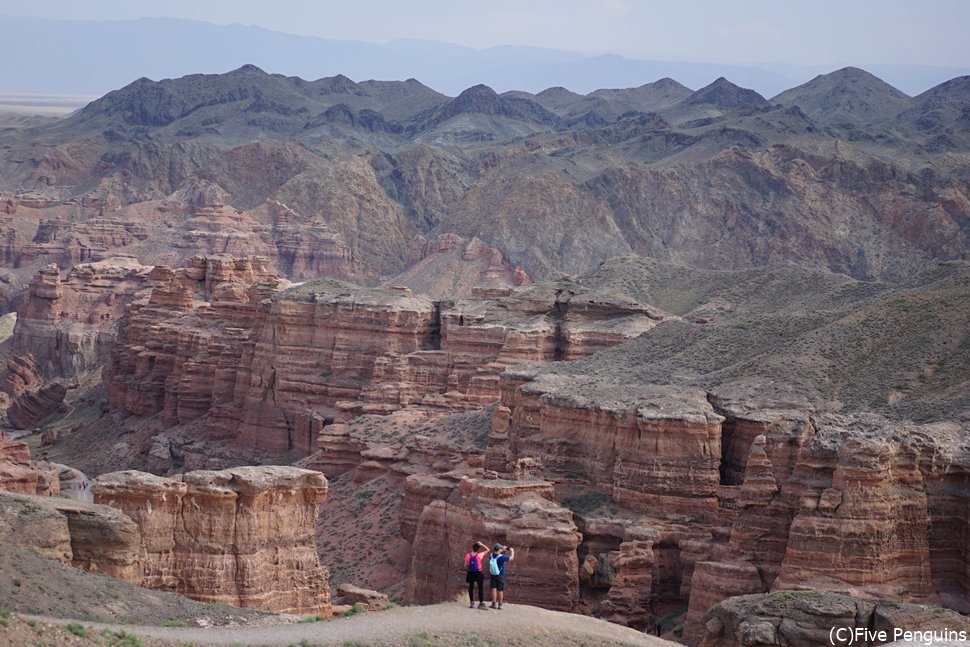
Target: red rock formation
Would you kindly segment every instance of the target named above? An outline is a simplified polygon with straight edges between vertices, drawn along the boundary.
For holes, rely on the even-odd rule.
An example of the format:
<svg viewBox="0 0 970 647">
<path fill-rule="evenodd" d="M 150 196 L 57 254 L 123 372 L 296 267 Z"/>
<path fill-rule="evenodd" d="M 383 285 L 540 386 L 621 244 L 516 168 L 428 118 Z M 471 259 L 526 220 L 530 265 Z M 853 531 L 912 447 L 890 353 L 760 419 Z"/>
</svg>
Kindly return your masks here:
<svg viewBox="0 0 970 647">
<path fill-rule="evenodd" d="M 711 516 L 716 512 L 716 497 L 719 478 L 721 416 L 713 411 L 703 392 L 677 388 L 637 387 L 621 384 L 597 385 L 581 384 L 579 379 L 537 373 L 536 369 L 509 370 L 502 378 L 502 405 L 496 412 L 484 466 L 507 474 L 518 458 L 541 456 L 544 476 L 562 478 L 568 474 L 579 474 L 594 487 L 609 494 L 619 504 L 641 512 L 668 510 L 675 515 L 697 514 Z"/>
<path fill-rule="evenodd" d="M 965 604 L 967 550 L 957 545 L 967 519 L 966 468 L 970 461 L 955 426 L 935 425 L 925 428 L 889 422 L 877 417 L 807 417 L 803 412 L 766 408 L 758 410 L 725 404 L 723 399 L 672 387 L 632 387 L 561 374 L 539 366 L 506 370 L 502 377 L 502 405 L 495 409 L 483 467 L 510 476 L 524 457 L 541 457 L 537 475 L 559 483 L 561 500 L 569 501 L 569 491 L 599 492 L 605 502 L 595 515 L 577 514 L 584 537 L 579 553 L 594 558 L 585 568 L 587 602 L 620 622 L 642 627 L 664 600 L 690 602 L 684 638 L 695 643 L 704 631 L 701 620 L 709 607 L 730 596 L 786 588 L 822 588 L 878 598 L 945 600 L 957 608 Z M 608 585 L 589 578 L 608 567 L 616 571 Z M 630 518 L 650 532 L 632 533 Z M 617 529 L 608 530 L 611 504 Z M 659 573 L 667 573 L 667 584 L 657 585 Z"/>
<path fill-rule="evenodd" d="M 919 463 L 920 448 L 899 438 L 870 438 L 835 425 L 821 428 L 813 441 L 803 447 L 801 460 L 792 478 L 804 485 L 799 502 L 800 507 L 790 527 L 787 550 L 775 588 L 794 588 L 816 578 L 827 578 L 858 591 L 920 599 L 932 590 L 928 535 L 929 515 L 924 479 Z M 830 478 L 820 478 L 819 465 L 827 463 L 831 466 Z"/>
<path fill-rule="evenodd" d="M 233 281 L 218 275 L 210 302 L 192 304 L 188 281 L 203 281 L 201 268 L 190 267 L 157 284 L 147 305 L 133 309 L 106 375 L 111 408 L 120 415 L 149 416 L 162 411 L 164 424 L 183 424 L 209 414 L 205 426 L 209 438 L 239 438 L 239 446 L 266 453 L 310 453 L 325 421 L 343 421 L 362 413 L 384 414 L 403 409 L 441 414 L 478 408 L 499 399 L 498 375 L 507 365 L 526 360 L 548 361 L 581 357 L 650 329 L 663 315 L 636 303 L 618 304 L 545 286 L 451 302 L 435 302 L 397 290 L 360 288 L 333 281 L 319 281 L 294 287 L 265 300 L 275 286 L 259 272 Z"/>
<path fill-rule="evenodd" d="M 54 382 L 35 391 L 26 393 L 13 401 L 7 411 L 7 420 L 11 426 L 17 429 L 27 429 L 36 425 L 59 409 L 67 393 L 67 387 L 58 382 Z"/>
<path fill-rule="evenodd" d="M 30 451 L 27 443 L 9 439 L 4 433 L 0 431 L 0 490 L 4 490 L 28 494 L 36 494 L 38 486 L 38 472 L 33 466 L 30 459 Z"/>
<path fill-rule="evenodd" d="M 37 381 L 36 364 L 33 354 L 24 356 L 15 355 L 7 361 L 7 373 L 0 390 L 9 395 L 11 399 L 15 399 L 25 394 L 28 390 Z"/>
<path fill-rule="evenodd" d="M 149 269 L 130 258 L 116 258 L 75 266 L 62 280 L 57 266 L 49 266 L 38 272 L 30 284 L 27 300 L 19 312 L 13 338 L 14 350 L 23 354 L 30 354 L 36 359 L 36 372 L 45 377 L 75 378 L 86 371 L 99 370 L 107 358 L 115 338 L 117 323 L 123 314 L 125 305 L 146 285 Z"/>
<path fill-rule="evenodd" d="M 691 582 L 690 604 L 685 622 L 683 637 L 688 644 L 696 644 L 703 634 L 703 618 L 710 608 L 726 599 L 736 596 L 763 592 L 765 588 L 757 569 L 752 563 L 739 561 L 705 562 L 695 564 Z"/>
<path fill-rule="evenodd" d="M 114 351 L 105 372 L 109 403 L 125 415 L 149 416 L 161 412 L 167 425 L 192 421 L 209 410 L 215 389 L 231 390 L 245 345 L 250 336 L 257 304 L 280 285 L 282 280 L 268 269 L 266 259 L 259 257 L 235 258 L 227 256 L 191 258 L 188 267 L 177 271 L 157 266 L 148 277 L 154 286 L 149 300 L 134 305 L 121 331 L 122 341 Z"/>
<path fill-rule="evenodd" d="M 578 604 L 579 587 L 577 549 L 582 536 L 577 531 L 570 512 L 551 501 L 554 495 L 552 484 L 541 481 L 509 481 L 468 479 L 462 481 L 447 501 L 436 501 L 425 507 L 418 524 L 409 583 L 409 597 L 416 603 L 438 602 L 451 599 L 464 588 L 462 557 L 474 541 L 500 542 L 515 548 L 515 561 L 509 562 L 506 568 L 507 582 L 506 599 L 513 603 L 534 604 L 557 610 L 573 610 Z"/>
<path fill-rule="evenodd" d="M 115 507 L 131 516 L 141 530 L 142 585 L 179 593 L 195 599 L 282 612 L 330 614 L 330 596 L 327 569 L 320 565 L 313 539 L 318 504 L 326 498 L 327 482 L 321 473 L 289 467 L 243 467 L 219 472 L 189 472 L 173 480 L 137 472 L 121 472 L 100 476 L 94 488 L 95 501 Z"/>
</svg>

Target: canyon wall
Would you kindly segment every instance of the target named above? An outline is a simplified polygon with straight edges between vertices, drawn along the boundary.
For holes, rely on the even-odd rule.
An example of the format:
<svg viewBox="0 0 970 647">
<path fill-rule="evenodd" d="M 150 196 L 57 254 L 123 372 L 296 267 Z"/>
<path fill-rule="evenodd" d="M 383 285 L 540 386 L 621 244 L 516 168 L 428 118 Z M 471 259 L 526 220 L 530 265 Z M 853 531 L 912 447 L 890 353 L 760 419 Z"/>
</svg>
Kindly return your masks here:
<svg viewBox="0 0 970 647">
<path fill-rule="evenodd" d="M 28 445 L 24 442 L 12 440 L 0 431 L 0 490 L 30 494 L 37 493 L 39 472 L 32 464 Z"/>
<path fill-rule="evenodd" d="M 965 479 L 970 457 L 959 423 L 921 425 L 893 422 L 874 415 L 813 415 L 806 411 L 735 406 L 721 397 L 676 387 L 630 387 L 532 367 L 509 369 L 501 376 L 502 402 L 494 411 L 483 467 L 509 479 L 523 459 L 537 464 L 536 475 L 556 484 L 557 499 L 572 508 L 582 540 L 577 548 L 582 566 L 581 599 L 584 605 L 617 621 L 644 627 L 673 603 L 688 607 L 683 637 L 692 645 L 702 639 L 704 613 L 719 601 L 738 595 L 796 588 L 816 588 L 875 599 L 899 599 L 939 603 L 967 611 L 967 555 L 963 540 L 970 500 Z M 423 533 L 419 518 L 416 537 Z"/>
<path fill-rule="evenodd" d="M 114 340 L 118 320 L 122 317 L 126 303 L 140 290 L 146 287 L 149 269 L 131 258 L 113 258 L 74 266 L 63 276 L 56 265 L 49 265 L 38 271 L 28 285 L 27 297 L 19 311 L 13 337 L 13 352 L 33 356 L 33 368 L 40 377 L 47 379 L 75 379 L 85 372 L 100 370 L 107 359 Z"/>
<path fill-rule="evenodd" d="M 444 414 L 481 408 L 499 398 L 499 373 L 510 365 L 524 361 L 551 361 L 583 357 L 621 342 L 655 326 L 666 315 L 636 302 L 618 302 L 546 285 L 519 290 L 482 288 L 466 299 L 436 301 L 413 295 L 408 288 L 362 288 L 330 280 L 319 280 L 284 289 L 281 280 L 272 281 L 261 271 L 235 279 L 205 273 L 207 301 L 194 294 L 188 279 L 203 281 L 200 271 L 155 269 L 150 277 L 153 287 L 150 298 L 132 305 L 105 373 L 110 408 L 117 417 L 161 415 L 164 426 L 183 425 L 201 418 L 208 439 L 239 439 L 238 445 L 256 452 L 310 454 L 324 425 L 365 414 L 385 414 L 402 409 Z"/>
<path fill-rule="evenodd" d="M 462 557 L 476 540 L 490 545 L 497 542 L 515 548 L 515 559 L 506 564 L 507 599 L 522 604 L 534 604 L 555 610 L 570 611 L 577 609 L 579 593 L 579 567 L 576 550 L 581 539 L 569 511 L 554 502 L 554 489 L 550 483 L 531 479 L 515 481 L 464 479 L 449 497 L 425 506 L 417 523 L 409 582 L 409 598 L 417 603 L 433 603 L 452 598 L 466 588 L 462 580 L 454 575 L 464 569 Z"/>
</svg>

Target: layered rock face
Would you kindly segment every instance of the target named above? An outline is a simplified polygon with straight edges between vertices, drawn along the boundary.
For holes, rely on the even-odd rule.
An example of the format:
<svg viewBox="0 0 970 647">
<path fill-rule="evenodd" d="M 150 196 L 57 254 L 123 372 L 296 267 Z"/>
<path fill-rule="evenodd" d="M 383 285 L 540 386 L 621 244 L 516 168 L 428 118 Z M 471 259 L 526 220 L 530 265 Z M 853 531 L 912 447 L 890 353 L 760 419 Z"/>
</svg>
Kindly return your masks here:
<svg viewBox="0 0 970 647">
<path fill-rule="evenodd" d="M 852 644 L 867 646 L 900 640 L 914 641 L 921 644 L 960 641 L 960 632 L 970 633 L 970 618 L 951 611 L 929 606 L 895 602 L 880 603 L 822 591 L 779 591 L 765 595 L 747 595 L 728 599 L 711 608 L 704 616 L 703 634 L 698 644 L 702 647 L 742 647 L 759 645 L 787 645 L 791 647 L 807 647 L 823 644 L 847 645 Z"/>
<path fill-rule="evenodd" d="M 925 438 L 913 441 L 899 436 L 865 438 L 848 428 L 821 427 L 813 440 L 803 448 L 800 462 L 792 476 L 792 486 L 802 486 L 796 515 L 789 530 L 788 545 L 775 588 L 790 588 L 816 577 L 842 581 L 863 592 L 879 591 L 887 595 L 905 595 L 919 599 L 932 591 L 929 528 L 932 523 L 925 480 L 938 480 L 939 474 L 921 472 L 919 457 L 928 449 Z M 819 478 L 819 466 L 831 465 L 831 479 Z"/>
<path fill-rule="evenodd" d="M 132 258 L 114 258 L 75 266 L 62 278 L 57 265 L 49 265 L 38 272 L 28 286 L 28 297 L 19 311 L 13 337 L 14 351 L 33 356 L 33 370 L 44 378 L 75 378 L 87 371 L 99 370 L 107 359 L 114 340 L 118 321 L 124 313 L 125 305 L 146 285 L 150 268 L 141 265 Z"/>
<path fill-rule="evenodd" d="M 196 471 L 171 480 L 137 472 L 119 472 L 100 476 L 94 488 L 95 501 L 117 508 L 132 518 L 141 532 L 140 554 L 142 570 L 137 582 L 150 588 L 176 592 L 199 600 L 292 613 L 330 614 L 330 595 L 327 569 L 320 565 L 313 539 L 318 504 L 326 498 L 327 482 L 321 473 L 289 467 L 242 467 L 218 472 Z"/>
<path fill-rule="evenodd" d="M 735 406 L 718 397 L 680 387 L 635 386 L 602 382 L 534 367 L 508 369 L 502 376 L 502 402 L 494 411 L 483 467 L 509 479 L 524 460 L 534 460 L 537 475 L 557 483 L 557 498 L 574 508 L 583 539 L 577 550 L 583 559 L 582 598 L 616 621 L 643 627 L 670 602 L 689 607 L 683 637 L 691 645 L 702 638 L 704 613 L 720 601 L 733 596 L 792 588 L 823 589 L 870 598 L 944 602 L 957 610 L 967 607 L 966 548 L 958 545 L 967 520 L 966 471 L 970 458 L 958 424 L 895 424 L 875 415 L 809 417 L 804 411 L 765 408 L 758 411 Z"/>
<path fill-rule="evenodd" d="M 368 413 L 384 414 L 403 409 L 442 414 L 478 408 L 499 399 L 498 374 L 509 365 L 523 361 L 550 361 L 582 357 L 651 329 L 665 314 L 632 301 L 615 301 L 546 285 L 513 292 L 508 289 L 480 289 L 467 299 L 440 302 L 412 295 L 407 288 L 375 289 L 322 280 L 275 292 L 281 284 L 259 273 L 233 281 L 225 277 L 201 279 L 189 267 L 156 284 L 148 302 L 133 308 L 123 328 L 122 339 L 105 374 L 111 407 L 118 415 L 146 417 L 160 412 L 166 425 L 184 424 L 208 414 L 204 425 L 210 438 L 239 438 L 241 446 L 260 452 L 309 454 L 324 424 Z M 206 281 L 210 301 L 193 300 L 188 279 Z"/>
<path fill-rule="evenodd" d="M 723 419 L 708 403 L 704 392 L 682 389 L 640 388 L 618 383 L 591 388 L 577 379 L 538 374 L 536 369 L 509 369 L 502 377 L 502 406 L 496 410 L 484 466 L 508 474 L 520 458 L 541 458 L 543 474 L 561 479 L 565 474 L 579 474 L 590 485 L 610 495 L 615 502 L 643 513 L 665 508 L 678 515 L 694 514 L 709 518 L 716 514 L 720 456 L 720 425 Z"/>
<path fill-rule="evenodd" d="M 500 542 L 515 548 L 515 560 L 506 564 L 507 599 L 524 604 L 538 604 L 547 608 L 568 611 L 576 608 L 579 596 L 579 566 L 576 550 L 581 539 L 569 511 L 553 502 L 554 492 L 552 485 L 543 481 L 528 479 L 512 481 L 467 479 L 460 482 L 454 492 L 444 501 L 438 500 L 425 507 L 417 524 L 409 583 L 409 597 L 417 603 L 434 603 L 450 599 L 465 587 L 454 574 L 463 570 L 462 557 L 475 541 Z"/>
<path fill-rule="evenodd" d="M 0 489 L 20 493 L 35 494 L 38 486 L 38 472 L 33 466 L 30 459 L 30 451 L 27 443 L 9 439 L 4 433 L 0 431 Z"/>
<path fill-rule="evenodd" d="M 267 258 L 259 257 L 194 257 L 187 267 L 177 270 L 162 266 L 153 269 L 148 278 L 151 289 L 148 297 L 133 304 L 119 333 L 120 339 L 104 372 L 110 406 L 123 415 L 150 416 L 161 412 L 164 423 L 170 425 L 190 422 L 209 411 L 214 392 L 231 391 L 246 342 L 250 339 L 258 303 L 286 282 L 269 270 Z"/>
</svg>

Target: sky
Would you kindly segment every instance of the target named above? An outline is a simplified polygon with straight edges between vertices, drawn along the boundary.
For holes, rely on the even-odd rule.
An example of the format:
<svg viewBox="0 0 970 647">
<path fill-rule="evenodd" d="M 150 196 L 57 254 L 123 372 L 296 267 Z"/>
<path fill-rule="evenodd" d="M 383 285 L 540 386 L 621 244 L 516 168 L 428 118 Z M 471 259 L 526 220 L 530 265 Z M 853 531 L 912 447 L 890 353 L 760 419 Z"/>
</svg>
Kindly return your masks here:
<svg viewBox="0 0 970 647">
<path fill-rule="evenodd" d="M 744 64 L 775 63 L 806 65 L 920 64 L 953 67 L 970 67 L 970 44 L 965 31 L 970 22 L 970 1 L 966 0 L 726 0 L 680 0 L 663 2 L 628 0 L 309 0 L 165 0 L 43 0 L 0 0 L 0 15 L 85 20 L 133 19 L 147 17 L 187 18 L 221 24 L 241 23 L 294 34 L 382 43 L 398 39 L 425 39 L 481 48 L 502 45 L 527 45 L 583 52 L 611 52 L 637 58 Z"/>
</svg>

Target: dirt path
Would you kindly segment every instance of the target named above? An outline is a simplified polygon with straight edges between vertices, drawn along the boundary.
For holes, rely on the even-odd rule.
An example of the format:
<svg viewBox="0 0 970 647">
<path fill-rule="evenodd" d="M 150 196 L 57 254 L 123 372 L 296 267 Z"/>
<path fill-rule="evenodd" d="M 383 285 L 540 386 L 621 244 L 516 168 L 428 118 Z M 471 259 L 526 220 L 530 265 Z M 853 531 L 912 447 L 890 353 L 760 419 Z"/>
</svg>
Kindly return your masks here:
<svg viewBox="0 0 970 647">
<path fill-rule="evenodd" d="M 510 605 L 502 610 L 479 611 L 470 609 L 462 603 L 444 603 L 430 606 L 402 607 L 327 621 L 254 627 L 233 627 L 185 628 L 83 623 L 100 631 L 104 629 L 123 630 L 139 636 L 183 643 L 215 645 L 296 645 L 303 644 L 318 645 L 373 644 L 396 645 L 519 645 L 561 647 L 568 645 L 639 645 L 655 647 L 669 647 L 675 644 L 597 619 L 525 606 Z M 44 617 L 47 622 L 69 622 Z"/>
</svg>

